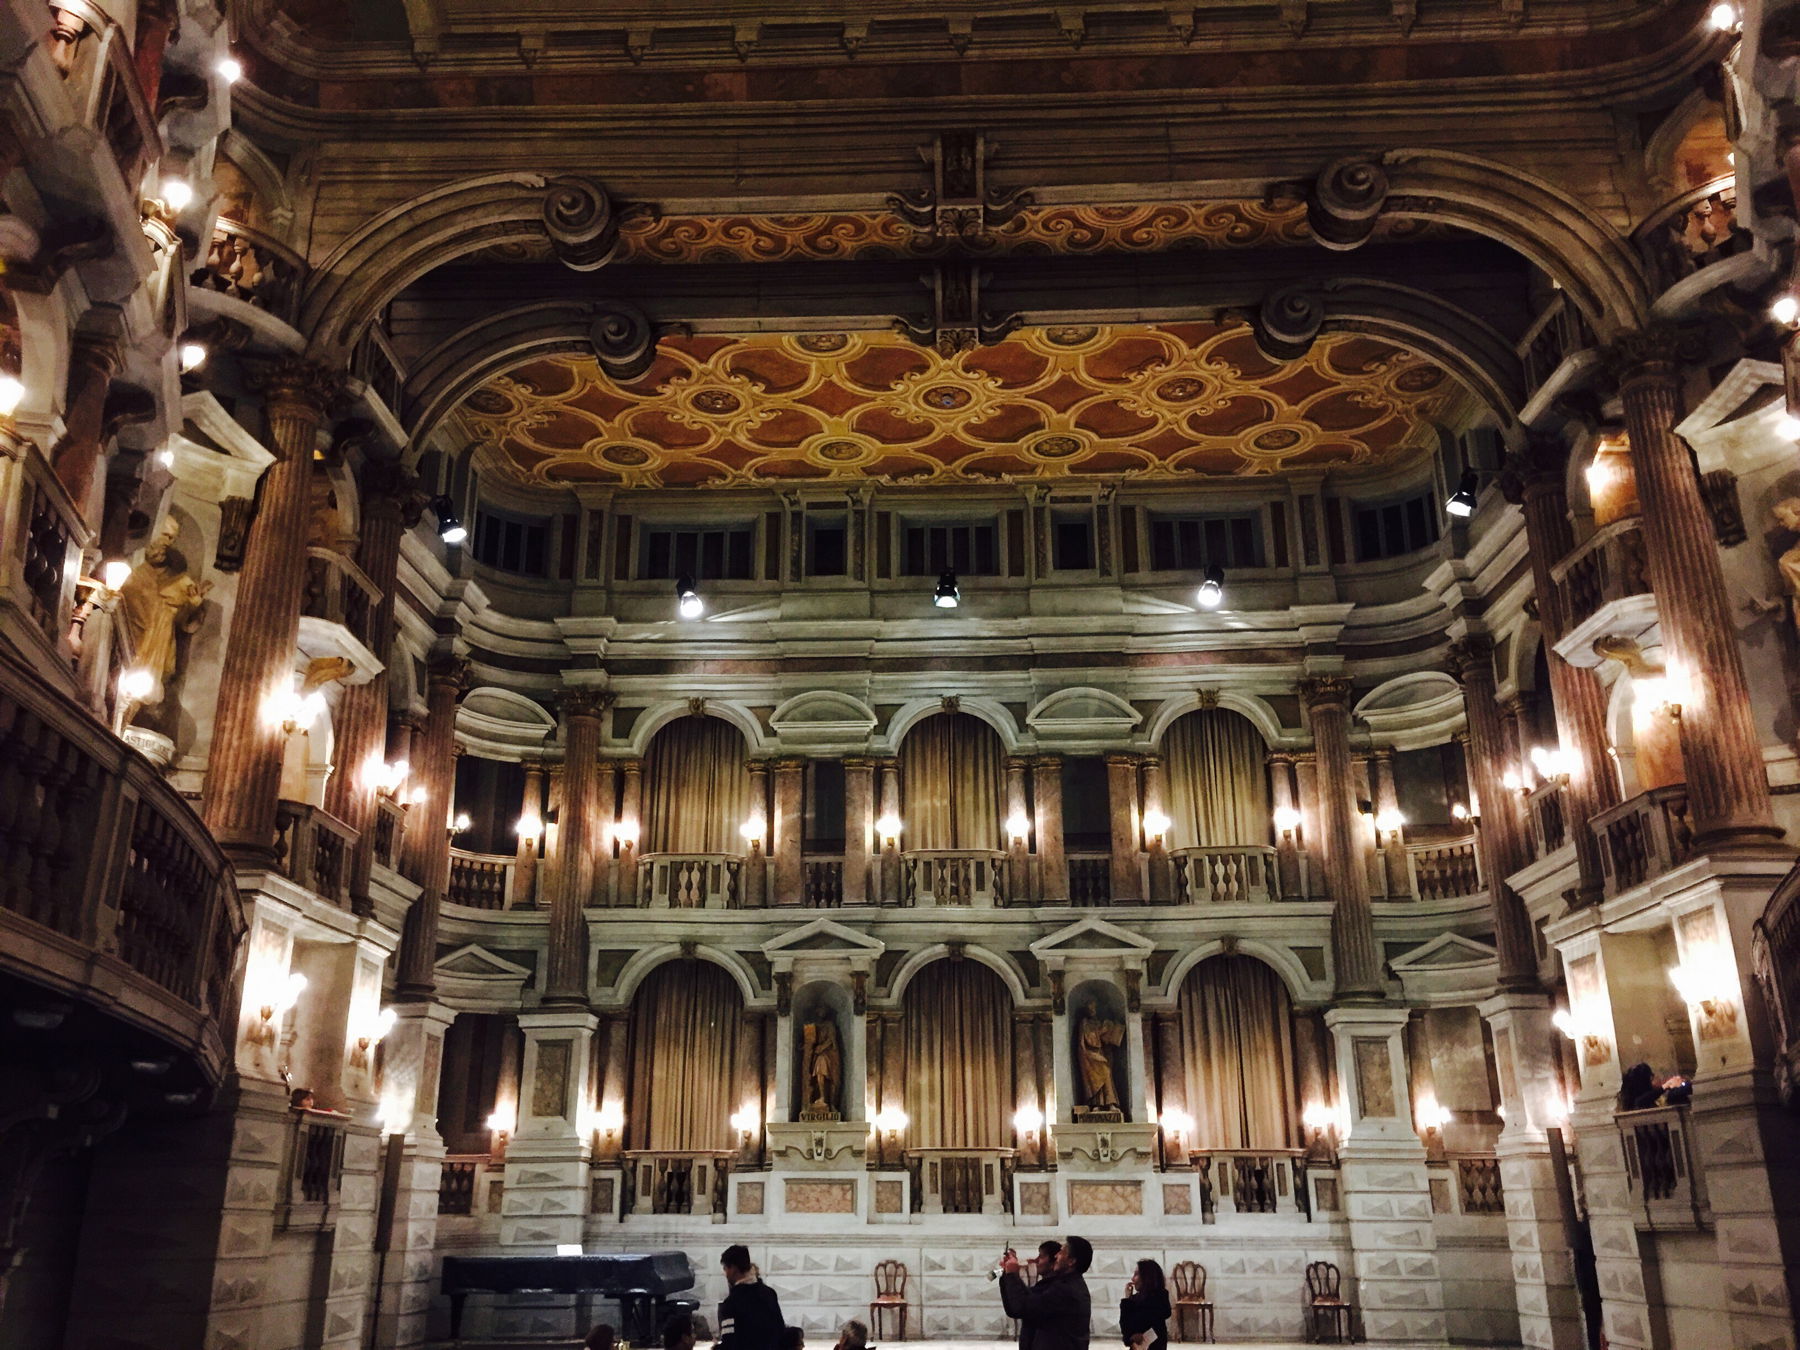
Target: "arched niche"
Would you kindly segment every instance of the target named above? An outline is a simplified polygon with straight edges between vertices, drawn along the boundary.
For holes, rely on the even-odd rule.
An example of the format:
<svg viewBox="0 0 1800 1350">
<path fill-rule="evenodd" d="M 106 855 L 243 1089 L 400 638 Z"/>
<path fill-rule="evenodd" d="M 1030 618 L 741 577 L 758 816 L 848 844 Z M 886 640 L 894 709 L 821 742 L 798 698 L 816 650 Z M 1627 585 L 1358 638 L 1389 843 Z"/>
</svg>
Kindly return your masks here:
<svg viewBox="0 0 1800 1350">
<path fill-rule="evenodd" d="M 651 735 L 645 750 L 642 783 L 641 851 L 645 854 L 740 854 L 744 849 L 743 825 L 754 815 L 764 815 L 764 804 L 754 801 L 747 766 L 747 746 L 739 728 L 723 718 L 692 714 L 668 722 Z"/>
<path fill-rule="evenodd" d="M 911 725 L 899 748 L 903 832 L 903 846 L 908 850 L 999 850 L 1004 847 L 1003 821 L 1006 811 L 1005 744 L 991 724 L 966 711 L 940 711 Z"/>
<path fill-rule="evenodd" d="M 975 944 L 965 944 L 957 949 L 963 959 L 974 961 L 988 968 L 1004 983 L 1015 1003 L 1022 1003 L 1029 997 L 1025 983 L 1018 969 L 1004 955 Z M 954 955 L 949 945 L 940 943 L 917 950 L 907 957 L 893 975 L 890 988 L 890 998 L 897 1004 L 902 1002 L 914 978 L 935 963 Z"/>
<path fill-rule="evenodd" d="M 737 727 L 751 753 L 762 754 L 771 748 L 755 715 L 745 706 L 726 699 L 705 698 L 698 701 L 698 712 L 693 699 L 673 699 L 644 708 L 632 722 L 626 747 L 633 756 L 646 755 L 650 741 L 663 727 L 688 716 L 702 716 L 720 719 Z"/>
<path fill-rule="evenodd" d="M 950 710 L 958 711 L 979 719 L 991 727 L 1009 752 L 1018 750 L 1023 737 L 1010 712 L 997 700 L 981 697 L 961 697 L 950 699 L 939 698 L 911 700 L 904 704 L 890 717 L 885 733 L 886 747 L 897 750 L 915 725 L 928 718 Z"/>
<path fill-rule="evenodd" d="M 1193 1121 L 1187 1146 L 1199 1149 L 1286 1149 L 1300 1145 L 1301 1087 L 1291 997 L 1280 972 L 1253 956 L 1239 952 L 1215 955 L 1193 964 L 1176 988 L 1174 1018 L 1182 1080 L 1163 1083 L 1164 1110 L 1181 1109 Z M 1308 1048 L 1316 1060 L 1318 1047 Z"/>
<path fill-rule="evenodd" d="M 1005 983 L 993 971 L 974 961 L 945 959 L 930 963 L 911 980 L 901 1001 L 902 1078 L 905 1109 L 909 1117 L 907 1146 L 918 1148 L 1001 1148 L 1011 1145 L 1014 1086 L 1012 1013 L 1015 1003 Z"/>
<path fill-rule="evenodd" d="M 788 1107 L 792 1121 L 820 1122 L 862 1119 L 864 1075 L 855 1030 L 855 1016 L 851 991 L 835 981 L 817 980 L 795 991 L 792 1000 L 790 1051 L 793 1067 Z M 831 1057 L 830 1042 L 835 1041 L 835 1086 L 820 1097 L 815 1072 L 814 1057 L 828 1062 Z"/>
<path fill-rule="evenodd" d="M 745 1038 L 753 1034 L 745 1021 L 745 1003 L 739 985 L 718 965 L 695 958 L 683 958 L 658 964 L 635 990 L 630 1003 L 625 1112 L 626 1148 L 666 1151 L 731 1150 L 738 1144 L 730 1119 L 747 1104 L 761 1103 L 761 1086 L 747 1077 L 755 1058 L 741 1053 Z"/>
<path fill-rule="evenodd" d="M 1067 996 L 1067 1030 L 1071 1071 L 1069 1118 L 1081 1123 L 1131 1122 L 1138 1118 L 1133 1104 L 1142 1101 L 1139 1080 L 1142 1066 L 1135 1074 L 1129 1048 L 1127 1005 L 1123 989 L 1108 979 L 1094 978 L 1079 983 Z"/>
<path fill-rule="evenodd" d="M 1237 711 L 1221 707 L 1195 709 L 1172 721 L 1159 741 L 1164 787 L 1164 810 L 1170 819 L 1169 844 L 1172 850 L 1259 847 L 1270 843 L 1271 819 L 1266 740 L 1256 724 Z"/>
</svg>

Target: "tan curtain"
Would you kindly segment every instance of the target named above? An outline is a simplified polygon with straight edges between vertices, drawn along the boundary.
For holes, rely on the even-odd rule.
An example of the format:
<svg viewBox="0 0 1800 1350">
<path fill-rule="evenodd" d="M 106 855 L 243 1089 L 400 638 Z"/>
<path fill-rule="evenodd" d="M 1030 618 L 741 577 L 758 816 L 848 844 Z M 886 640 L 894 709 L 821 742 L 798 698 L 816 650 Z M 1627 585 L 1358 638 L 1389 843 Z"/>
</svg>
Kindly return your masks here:
<svg viewBox="0 0 1800 1350">
<path fill-rule="evenodd" d="M 1000 849 L 1004 775 L 1003 747 L 997 732 L 979 719 L 964 713 L 933 714 L 908 731 L 900 751 L 904 826 L 903 847 L 911 849 Z"/>
<path fill-rule="evenodd" d="M 733 1146 L 729 1118 L 739 1107 L 736 1078 L 744 1011 L 740 991 L 727 973 L 716 965 L 698 960 L 680 960 L 653 970 L 637 993 L 632 1004 L 626 1131 L 632 1147 L 664 1150 L 725 1149 Z"/>
<path fill-rule="evenodd" d="M 1252 722 L 1229 710 L 1199 710 L 1174 721 L 1162 741 L 1173 848 L 1258 846 L 1268 844 L 1271 830 L 1266 767 L 1266 744 Z"/>
<path fill-rule="evenodd" d="M 741 827 L 751 812 L 744 740 L 737 728 L 718 718 L 688 715 L 665 726 L 653 736 L 646 755 L 643 788 L 645 803 L 642 852 L 741 853 L 744 849 Z"/>
<path fill-rule="evenodd" d="M 1253 957 L 1229 956 L 1204 960 L 1183 982 L 1177 1003 L 1190 1112 L 1195 1120 L 1197 1148 L 1286 1148 L 1296 1146 L 1296 1113 L 1290 1000 L 1276 972 Z"/>
<path fill-rule="evenodd" d="M 921 1147 L 1003 1147 L 1009 1145 L 1012 1086 L 1012 1000 L 1000 977 L 975 962 L 941 960 L 926 967 L 909 983 L 904 997 L 906 1110 L 911 1118 L 910 1141 Z"/>
</svg>

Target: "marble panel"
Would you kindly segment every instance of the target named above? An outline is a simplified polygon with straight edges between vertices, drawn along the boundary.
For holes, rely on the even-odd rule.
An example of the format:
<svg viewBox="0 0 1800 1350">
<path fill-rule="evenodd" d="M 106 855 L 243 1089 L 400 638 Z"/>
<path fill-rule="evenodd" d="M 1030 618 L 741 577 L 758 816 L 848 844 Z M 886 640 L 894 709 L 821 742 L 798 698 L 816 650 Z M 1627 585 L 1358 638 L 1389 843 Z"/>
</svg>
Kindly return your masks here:
<svg viewBox="0 0 1800 1350">
<path fill-rule="evenodd" d="M 851 1214 L 855 1212 L 856 1187 L 853 1181 L 834 1181 L 789 1180 L 785 1187 L 785 1212 L 792 1214 Z"/>
<path fill-rule="evenodd" d="M 1072 1181 L 1068 1185 L 1068 1202 L 1071 1215 L 1118 1216 L 1134 1216 L 1143 1214 L 1142 1183 L 1137 1181 Z"/>
</svg>

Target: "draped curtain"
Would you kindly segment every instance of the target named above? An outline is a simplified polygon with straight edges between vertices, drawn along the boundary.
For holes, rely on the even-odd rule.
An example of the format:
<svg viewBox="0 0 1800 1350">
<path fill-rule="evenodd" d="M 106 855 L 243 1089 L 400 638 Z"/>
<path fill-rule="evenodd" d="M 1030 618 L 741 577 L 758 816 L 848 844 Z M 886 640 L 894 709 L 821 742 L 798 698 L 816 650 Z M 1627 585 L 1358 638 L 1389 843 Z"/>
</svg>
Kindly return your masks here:
<svg viewBox="0 0 1800 1350">
<path fill-rule="evenodd" d="M 1011 1141 L 1012 1053 L 1012 1001 L 1005 985 L 994 973 L 975 962 L 940 960 L 920 971 L 907 988 L 904 999 L 906 1109 L 911 1119 L 911 1140 L 919 1147 L 1006 1147 Z"/>
<path fill-rule="evenodd" d="M 743 853 L 741 827 L 751 812 L 744 740 L 737 728 L 722 720 L 703 716 L 685 716 L 661 728 L 652 739 L 645 758 L 644 781 L 645 813 L 642 848 L 644 852 L 704 853 Z"/>
<path fill-rule="evenodd" d="M 1297 1146 L 1291 1010 L 1287 990 L 1273 970 L 1253 957 L 1231 956 L 1206 959 L 1187 976 L 1178 995 L 1177 1010 L 1187 1082 L 1187 1103 L 1196 1123 L 1196 1148 L 1285 1148 Z"/>
<path fill-rule="evenodd" d="M 636 994 L 632 1009 L 626 1118 L 632 1147 L 662 1150 L 729 1149 L 735 1143 L 728 1119 L 738 1109 L 736 1075 L 744 1012 L 739 989 L 724 970 L 708 962 L 682 959 L 654 969 Z"/>
<path fill-rule="evenodd" d="M 983 721 L 963 712 L 930 715 L 907 732 L 900 754 L 906 848 L 912 849 L 1000 849 L 1004 795 L 1003 747 L 997 733 Z"/>
<path fill-rule="evenodd" d="M 1257 846 L 1269 843 L 1270 819 L 1265 742 L 1252 722 L 1229 710 L 1200 710 L 1182 716 L 1172 724 L 1162 740 L 1172 848 Z"/>
</svg>

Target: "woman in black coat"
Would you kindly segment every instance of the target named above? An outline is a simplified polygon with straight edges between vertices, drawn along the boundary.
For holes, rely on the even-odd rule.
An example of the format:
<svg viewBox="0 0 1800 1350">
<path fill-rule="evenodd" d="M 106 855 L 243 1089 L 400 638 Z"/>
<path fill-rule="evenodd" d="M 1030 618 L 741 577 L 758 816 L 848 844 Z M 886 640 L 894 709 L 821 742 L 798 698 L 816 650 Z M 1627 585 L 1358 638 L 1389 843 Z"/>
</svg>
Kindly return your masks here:
<svg viewBox="0 0 1800 1350">
<path fill-rule="evenodd" d="M 1148 1350 L 1168 1350 L 1167 1324 L 1172 1310 L 1163 1270 L 1155 1260 L 1145 1259 L 1138 1262 L 1120 1305 L 1120 1326 L 1123 1342 L 1128 1346 L 1139 1333 L 1147 1331 L 1151 1333 Z"/>
</svg>

